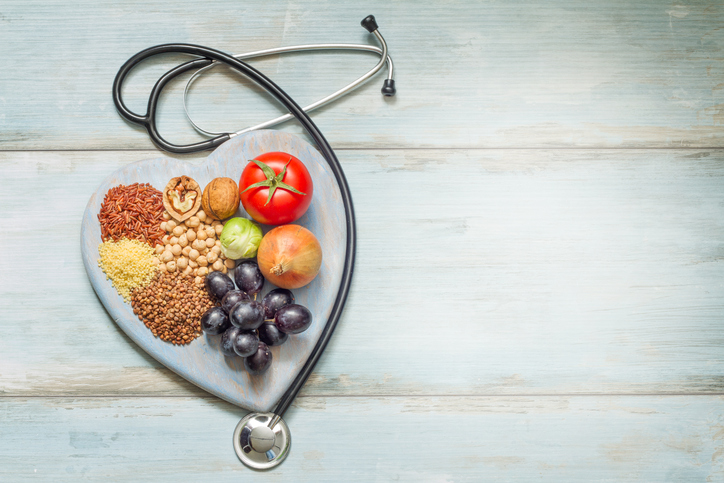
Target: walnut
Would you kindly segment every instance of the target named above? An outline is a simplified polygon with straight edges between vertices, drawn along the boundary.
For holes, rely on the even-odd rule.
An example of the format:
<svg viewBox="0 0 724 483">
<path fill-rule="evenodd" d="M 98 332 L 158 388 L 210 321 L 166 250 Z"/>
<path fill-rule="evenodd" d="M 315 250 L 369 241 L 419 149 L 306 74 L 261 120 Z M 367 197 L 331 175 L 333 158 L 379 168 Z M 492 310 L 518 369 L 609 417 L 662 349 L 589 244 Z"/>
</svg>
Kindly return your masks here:
<svg viewBox="0 0 724 483">
<path fill-rule="evenodd" d="M 202 205 L 204 213 L 213 219 L 222 220 L 233 216 L 236 212 L 240 203 L 239 191 L 236 182 L 230 178 L 223 177 L 213 179 L 206 187 L 203 192 L 202 199 Z"/>
<path fill-rule="evenodd" d="M 173 219 L 181 222 L 193 216 L 199 209 L 201 205 L 201 196 L 202 192 L 200 187 L 196 181 L 186 176 L 182 176 L 171 179 L 164 190 L 163 195 L 163 202 L 164 206 Z"/>
</svg>

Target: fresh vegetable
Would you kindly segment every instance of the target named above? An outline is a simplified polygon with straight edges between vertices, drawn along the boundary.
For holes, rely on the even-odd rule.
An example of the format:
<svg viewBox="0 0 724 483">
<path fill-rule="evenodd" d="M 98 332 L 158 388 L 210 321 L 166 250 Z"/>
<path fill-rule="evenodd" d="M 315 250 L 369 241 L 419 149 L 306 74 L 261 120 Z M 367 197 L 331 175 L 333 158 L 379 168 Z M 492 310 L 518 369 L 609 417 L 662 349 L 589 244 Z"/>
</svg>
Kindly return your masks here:
<svg viewBox="0 0 724 483">
<path fill-rule="evenodd" d="M 312 314 L 306 307 L 296 304 L 290 304 L 278 310 L 274 319 L 275 326 L 282 332 L 289 334 L 297 334 L 306 330 L 311 325 L 312 319 Z"/>
<path fill-rule="evenodd" d="M 244 260 L 236 267 L 234 275 L 234 279 L 238 287 L 249 295 L 254 295 L 258 293 L 262 290 L 265 280 L 256 261 L 250 260 Z"/>
<path fill-rule="evenodd" d="M 307 210 L 311 204 L 313 193 L 313 186 L 312 179 L 305 165 L 297 158 L 289 154 L 280 152 L 269 152 L 261 155 L 249 162 L 243 171 L 239 182 L 240 198 L 243 207 L 253 219 L 263 224 L 278 225 L 290 223 L 300 218 Z"/>
<path fill-rule="evenodd" d="M 233 218 L 226 222 L 220 235 L 221 251 L 225 257 L 235 260 L 246 258 L 253 258 L 257 253 L 258 248 L 262 238 L 262 232 L 260 227 L 252 221 L 244 218 Z"/>
<path fill-rule="evenodd" d="M 315 236 L 307 229 L 298 225 L 284 225 L 275 228 L 268 232 L 262 240 L 257 255 L 257 260 L 262 273 L 270 282 L 282 288 L 293 289 L 305 286 L 316 277 L 321 267 L 322 259 L 321 245 Z"/>
</svg>

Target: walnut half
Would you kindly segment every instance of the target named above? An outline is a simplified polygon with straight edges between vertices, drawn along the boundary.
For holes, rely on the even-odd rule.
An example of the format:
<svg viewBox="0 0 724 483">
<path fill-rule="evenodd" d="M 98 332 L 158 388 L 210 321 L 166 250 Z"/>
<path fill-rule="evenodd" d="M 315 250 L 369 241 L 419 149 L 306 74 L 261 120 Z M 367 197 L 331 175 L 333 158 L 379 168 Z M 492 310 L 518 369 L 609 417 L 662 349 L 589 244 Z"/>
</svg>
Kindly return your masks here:
<svg viewBox="0 0 724 483">
<path fill-rule="evenodd" d="M 163 202 L 164 206 L 173 219 L 179 221 L 184 221 L 194 215 L 199 209 L 201 205 L 201 189 L 197 182 L 188 176 L 182 176 L 171 179 L 164 190 L 163 195 Z"/>
</svg>

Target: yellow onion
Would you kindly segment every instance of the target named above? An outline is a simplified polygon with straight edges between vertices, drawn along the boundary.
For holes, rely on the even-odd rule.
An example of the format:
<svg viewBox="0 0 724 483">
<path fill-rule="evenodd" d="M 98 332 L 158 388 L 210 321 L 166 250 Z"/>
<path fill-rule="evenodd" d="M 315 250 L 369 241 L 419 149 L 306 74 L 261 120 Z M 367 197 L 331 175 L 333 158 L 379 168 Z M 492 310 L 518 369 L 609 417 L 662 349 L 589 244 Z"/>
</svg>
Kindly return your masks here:
<svg viewBox="0 0 724 483">
<path fill-rule="evenodd" d="M 321 245 L 312 232 L 302 226 L 289 224 L 277 227 L 268 232 L 263 238 L 259 247 L 257 255 L 257 262 L 264 277 L 272 283 L 282 288 L 289 289 L 295 289 L 305 286 L 315 278 L 320 270 L 322 259 Z"/>
</svg>

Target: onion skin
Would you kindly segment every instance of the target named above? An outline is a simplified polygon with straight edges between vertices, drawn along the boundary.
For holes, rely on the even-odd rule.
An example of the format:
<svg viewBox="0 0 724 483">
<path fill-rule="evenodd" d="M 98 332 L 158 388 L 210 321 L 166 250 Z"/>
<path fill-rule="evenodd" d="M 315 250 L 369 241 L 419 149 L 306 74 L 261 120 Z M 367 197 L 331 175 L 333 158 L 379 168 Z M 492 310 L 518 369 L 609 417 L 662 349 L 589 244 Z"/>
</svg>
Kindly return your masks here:
<svg viewBox="0 0 724 483">
<path fill-rule="evenodd" d="M 268 281 L 281 288 L 292 289 L 303 287 L 312 281 L 317 275 L 321 267 L 322 259 L 321 245 L 312 232 L 302 226 L 289 224 L 274 228 L 263 237 L 257 253 L 257 261 L 262 274 Z"/>
</svg>

